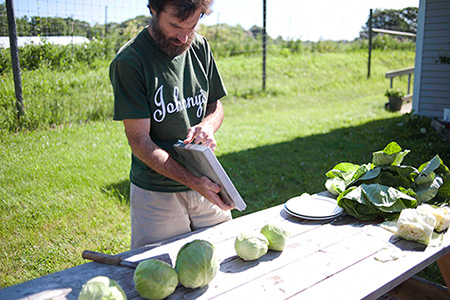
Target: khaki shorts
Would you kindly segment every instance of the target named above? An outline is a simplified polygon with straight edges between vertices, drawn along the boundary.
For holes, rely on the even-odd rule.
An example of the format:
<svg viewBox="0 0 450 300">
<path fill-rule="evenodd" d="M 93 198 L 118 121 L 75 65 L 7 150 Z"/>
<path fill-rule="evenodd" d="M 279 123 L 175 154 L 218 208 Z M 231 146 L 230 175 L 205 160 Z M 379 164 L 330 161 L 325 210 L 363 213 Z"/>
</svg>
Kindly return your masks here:
<svg viewBox="0 0 450 300">
<path fill-rule="evenodd" d="M 190 191 L 178 193 L 168 193 L 149 191 L 141 188 L 131 183 L 130 192 L 131 239 L 131 249 L 133 249 L 198 229 L 218 224 L 232 219 L 230 211 L 224 211 L 194 191 Z"/>
</svg>

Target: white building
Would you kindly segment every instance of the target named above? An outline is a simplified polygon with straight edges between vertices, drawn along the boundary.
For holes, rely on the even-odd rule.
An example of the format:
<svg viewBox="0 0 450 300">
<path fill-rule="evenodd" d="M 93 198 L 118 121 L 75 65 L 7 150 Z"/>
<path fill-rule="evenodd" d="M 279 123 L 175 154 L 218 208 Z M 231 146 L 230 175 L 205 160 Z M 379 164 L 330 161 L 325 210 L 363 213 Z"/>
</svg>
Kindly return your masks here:
<svg viewBox="0 0 450 300">
<path fill-rule="evenodd" d="M 414 86 L 412 108 L 418 115 L 432 117 L 443 118 L 444 108 L 450 108 L 450 64 L 439 62 L 439 55 L 450 57 L 450 0 L 420 0 L 419 8 L 417 38 L 416 39 L 416 52 L 414 76 Z"/>
<path fill-rule="evenodd" d="M 44 43 L 44 42 L 57 45 L 82 44 L 90 42 L 88 41 L 90 40 L 83 36 L 31 36 L 27 37 L 19 37 L 17 42 L 19 47 L 29 44 L 39 45 Z M 4 37 L 0 37 L 0 48 L 10 48 L 10 41 L 8 36 Z"/>
</svg>

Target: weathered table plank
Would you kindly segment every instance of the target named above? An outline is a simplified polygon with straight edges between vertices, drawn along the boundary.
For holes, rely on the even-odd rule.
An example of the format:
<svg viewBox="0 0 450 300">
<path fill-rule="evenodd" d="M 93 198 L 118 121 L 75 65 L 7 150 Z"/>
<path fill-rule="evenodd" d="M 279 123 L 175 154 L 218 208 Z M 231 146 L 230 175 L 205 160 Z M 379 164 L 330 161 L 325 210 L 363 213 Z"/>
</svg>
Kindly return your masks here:
<svg viewBox="0 0 450 300">
<path fill-rule="evenodd" d="M 222 264 L 219 273 L 214 281 L 212 286 L 202 294 L 202 298 L 209 299 L 220 295 L 224 295 L 228 298 L 231 291 L 242 286 L 244 290 L 250 290 L 257 295 L 257 293 L 251 286 L 253 282 L 259 282 L 263 276 L 274 276 L 278 278 L 284 278 L 286 273 L 289 277 L 291 272 L 285 269 L 295 265 L 298 270 L 304 270 L 303 266 L 312 267 L 309 262 L 312 253 L 322 254 L 321 250 L 347 237 L 348 235 L 352 236 L 360 232 L 355 230 L 339 230 L 340 228 L 327 224 L 326 226 L 314 227 L 316 230 L 310 230 L 301 234 L 291 236 L 286 249 L 282 252 L 271 251 L 256 261 L 246 262 L 237 257 L 234 248 L 234 240 L 229 241 L 225 246 L 221 243 L 215 245 L 219 248 L 227 249 L 225 257 L 222 257 Z M 180 288 L 168 299 L 177 299 L 184 295 L 185 289 Z M 307 276 L 309 280 L 316 280 L 310 276 Z M 318 238 L 314 240 L 314 236 L 323 237 L 322 239 Z M 299 285 L 295 284 L 293 288 L 298 289 Z M 301 272 L 297 276 L 302 276 L 305 272 Z M 323 263 L 320 258 L 317 263 Z M 302 262 L 307 261 L 307 266 Z M 238 294 L 243 293 L 238 290 Z"/>
<path fill-rule="evenodd" d="M 384 262 L 378 261 L 377 258 L 381 251 L 389 251 L 382 248 L 377 252 L 361 261 L 356 264 L 351 265 L 347 268 L 324 281 L 320 282 L 306 291 L 293 298 L 294 299 L 312 299 L 308 297 L 314 296 L 318 299 L 327 296 L 326 299 L 376 299 L 386 293 L 417 273 L 430 264 L 450 252 L 450 248 L 434 247 L 426 247 L 423 245 L 398 238 L 393 238 L 391 233 L 390 241 L 394 243 L 386 246 L 398 250 L 403 250 L 400 252 L 394 252 L 396 259 Z M 336 294 L 330 297 L 330 291 L 335 291 L 342 289 L 346 289 L 346 294 Z M 384 229 L 378 227 L 377 230 L 381 230 L 381 234 Z M 447 244 L 449 236 L 446 236 Z"/>
<path fill-rule="evenodd" d="M 246 293 L 251 293 L 252 297 L 266 297 L 272 299 L 285 299 L 307 290 L 319 282 L 323 281 L 346 268 L 350 265 L 357 263 L 376 252 L 383 246 L 368 233 L 374 226 L 369 226 L 363 231 L 355 231 L 339 228 L 341 232 L 346 230 L 348 235 L 339 235 L 335 236 L 334 226 L 330 225 L 319 228 L 329 230 L 328 243 L 313 243 L 312 247 L 299 245 L 302 251 L 291 251 L 299 248 L 291 249 L 289 244 L 280 256 L 268 261 L 266 269 L 259 265 L 257 271 L 261 272 L 257 278 L 250 277 L 245 284 L 232 289 L 228 289 L 223 295 L 226 299 L 239 298 L 239 295 L 246 295 Z M 364 245 L 362 247 L 351 247 L 356 243 Z M 323 234 L 317 230 L 317 234 L 323 236 Z M 316 233 L 311 232 L 311 237 Z M 274 265 L 269 267 L 269 263 Z M 294 236 L 294 243 L 296 243 Z"/>
</svg>

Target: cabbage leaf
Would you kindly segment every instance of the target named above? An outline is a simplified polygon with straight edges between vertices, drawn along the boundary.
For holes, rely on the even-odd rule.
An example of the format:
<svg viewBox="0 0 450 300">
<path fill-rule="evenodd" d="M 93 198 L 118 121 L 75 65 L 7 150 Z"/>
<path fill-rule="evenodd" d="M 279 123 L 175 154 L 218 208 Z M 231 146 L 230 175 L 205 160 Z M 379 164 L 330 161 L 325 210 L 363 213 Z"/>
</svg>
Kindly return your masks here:
<svg viewBox="0 0 450 300">
<path fill-rule="evenodd" d="M 404 158 L 410 151 L 411 150 L 406 150 L 402 151 L 402 148 L 395 142 L 390 142 L 383 150 L 374 152 L 373 155 L 372 163 L 375 165 L 400 165 L 404 159 Z"/>
<path fill-rule="evenodd" d="M 337 202 L 347 213 L 357 218 L 364 220 L 370 220 L 376 218 L 379 214 L 387 218 L 395 218 L 404 208 L 412 208 L 417 206 L 417 200 L 414 198 L 392 187 L 376 184 L 361 184 L 361 185 L 350 190 L 350 191 L 339 196 Z"/>
<path fill-rule="evenodd" d="M 428 162 L 424 163 L 418 168 L 401 164 L 410 150 L 404 150 L 395 142 L 390 142 L 383 150 L 374 152 L 372 162 L 360 165 L 348 162 L 339 163 L 326 173 L 325 187 L 331 193 L 337 196 L 338 205 L 342 207 L 349 214 L 360 219 L 369 220 L 380 216 L 386 219 L 395 219 L 404 208 L 413 208 L 423 203 L 438 204 L 450 201 L 450 172 L 448 168 L 437 155 Z"/>
</svg>

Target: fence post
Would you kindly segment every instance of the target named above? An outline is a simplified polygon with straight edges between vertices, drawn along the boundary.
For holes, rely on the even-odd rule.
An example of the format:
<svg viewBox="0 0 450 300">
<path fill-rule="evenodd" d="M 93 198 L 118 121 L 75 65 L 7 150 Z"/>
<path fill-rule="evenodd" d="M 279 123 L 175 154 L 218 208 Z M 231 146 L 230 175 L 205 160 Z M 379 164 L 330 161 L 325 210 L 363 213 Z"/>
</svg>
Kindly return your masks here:
<svg viewBox="0 0 450 300">
<path fill-rule="evenodd" d="M 108 6 L 105 6 L 105 34 L 104 32 L 105 40 L 105 49 L 104 51 L 105 55 L 105 59 L 108 56 L 109 42 L 107 37 L 108 33 Z"/>
<path fill-rule="evenodd" d="M 21 79 L 20 68 L 19 55 L 18 51 L 17 34 L 16 21 L 14 13 L 14 7 L 13 0 L 6 0 L 7 15 L 10 45 L 10 49 L 12 65 L 14 81 L 16 100 L 16 104 L 18 117 L 22 116 L 24 112 L 23 99 Z"/>
<path fill-rule="evenodd" d="M 263 0 L 263 34 L 262 38 L 263 48 L 263 76 L 262 74 L 263 80 L 263 84 L 262 89 L 265 90 L 266 88 L 266 43 L 267 45 L 266 38 L 266 0 Z"/>
<path fill-rule="evenodd" d="M 107 21 L 108 13 L 108 6 L 105 6 L 105 38 L 108 33 L 108 19 Z"/>
<path fill-rule="evenodd" d="M 372 41 L 372 9 L 370 9 L 369 20 L 369 37 L 368 54 L 368 73 L 367 77 L 370 78 L 371 68 L 371 59 Z"/>
<path fill-rule="evenodd" d="M 411 74 L 408 74 L 408 83 L 407 94 L 410 94 L 410 90 L 411 80 Z"/>
</svg>

